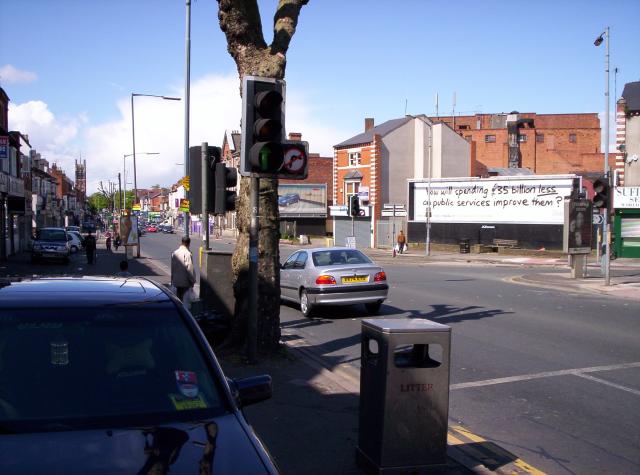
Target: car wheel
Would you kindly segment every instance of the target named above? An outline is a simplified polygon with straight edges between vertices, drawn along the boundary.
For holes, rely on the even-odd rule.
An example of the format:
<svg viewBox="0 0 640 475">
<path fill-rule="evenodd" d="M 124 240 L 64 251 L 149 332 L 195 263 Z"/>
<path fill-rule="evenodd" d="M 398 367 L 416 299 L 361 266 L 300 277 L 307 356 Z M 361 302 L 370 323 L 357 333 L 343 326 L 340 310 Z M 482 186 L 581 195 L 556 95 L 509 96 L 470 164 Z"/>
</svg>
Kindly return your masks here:
<svg viewBox="0 0 640 475">
<path fill-rule="evenodd" d="M 303 289 L 300 294 L 300 308 L 302 313 L 304 317 L 310 317 L 311 313 L 312 313 L 313 307 L 309 300 L 308 296 L 307 291 Z"/>
<path fill-rule="evenodd" d="M 368 313 L 374 315 L 378 314 L 382 304 L 382 301 L 377 301 L 379 302 L 367 303 L 365 305 L 366 309 Z"/>
</svg>

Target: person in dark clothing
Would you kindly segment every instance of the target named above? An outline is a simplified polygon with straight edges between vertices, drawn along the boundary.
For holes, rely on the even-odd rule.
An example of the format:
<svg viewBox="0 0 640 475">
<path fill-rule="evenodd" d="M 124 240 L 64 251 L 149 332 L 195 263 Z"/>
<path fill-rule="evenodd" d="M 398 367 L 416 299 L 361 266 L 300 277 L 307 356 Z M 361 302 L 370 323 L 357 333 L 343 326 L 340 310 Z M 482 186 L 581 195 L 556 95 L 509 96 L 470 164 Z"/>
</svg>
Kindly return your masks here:
<svg viewBox="0 0 640 475">
<path fill-rule="evenodd" d="M 96 240 L 94 236 L 90 232 L 85 239 L 85 248 L 87 259 L 88 264 L 94 264 L 95 262 L 96 244 Z"/>
</svg>

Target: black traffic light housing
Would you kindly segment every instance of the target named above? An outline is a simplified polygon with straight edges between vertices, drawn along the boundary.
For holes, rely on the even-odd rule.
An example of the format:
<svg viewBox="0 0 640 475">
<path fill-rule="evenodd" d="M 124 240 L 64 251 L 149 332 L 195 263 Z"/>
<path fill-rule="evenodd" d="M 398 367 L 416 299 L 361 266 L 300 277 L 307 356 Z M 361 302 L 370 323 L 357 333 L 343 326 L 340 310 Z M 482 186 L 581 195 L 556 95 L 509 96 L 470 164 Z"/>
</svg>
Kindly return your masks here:
<svg viewBox="0 0 640 475">
<path fill-rule="evenodd" d="M 350 195 L 349 198 L 348 212 L 350 216 L 355 217 L 360 215 L 360 208 L 359 197 L 356 195 Z"/>
<path fill-rule="evenodd" d="M 231 188 L 235 188 L 237 184 L 237 172 L 235 168 L 229 167 L 222 163 L 215 163 L 215 175 L 214 182 L 215 196 L 212 209 L 214 214 L 224 214 L 229 211 L 234 211 L 236 207 L 236 199 L 237 195 L 235 189 L 228 189 Z"/>
<path fill-rule="evenodd" d="M 240 174 L 244 176 L 255 176 L 269 178 L 303 179 L 307 178 L 308 146 L 306 142 L 285 141 L 285 82 L 277 79 L 252 76 L 244 76 L 243 81 L 243 99 L 242 136 L 240 166 Z"/>
<path fill-rule="evenodd" d="M 207 164 L 208 177 L 201 177 L 202 146 L 194 146 L 189 148 L 189 206 L 191 214 L 202 214 L 202 179 L 206 180 L 208 193 L 208 206 L 211 211 L 214 202 L 213 185 L 213 175 L 215 164 L 221 161 L 222 151 L 220 147 L 212 146 L 207 146 Z"/>
<path fill-rule="evenodd" d="M 611 189 L 608 176 L 604 176 L 599 178 L 594 181 L 593 186 L 595 193 L 593 199 L 593 204 L 595 208 L 605 209 L 608 208 L 610 197 L 610 193 Z"/>
</svg>

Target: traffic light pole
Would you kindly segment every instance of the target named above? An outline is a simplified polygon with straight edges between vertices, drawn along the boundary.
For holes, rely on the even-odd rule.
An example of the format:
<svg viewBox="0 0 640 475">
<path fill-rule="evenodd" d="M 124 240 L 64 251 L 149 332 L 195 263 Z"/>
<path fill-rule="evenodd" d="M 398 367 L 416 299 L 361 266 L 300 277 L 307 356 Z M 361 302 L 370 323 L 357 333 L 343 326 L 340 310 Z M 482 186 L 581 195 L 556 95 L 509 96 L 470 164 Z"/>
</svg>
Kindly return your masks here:
<svg viewBox="0 0 640 475">
<path fill-rule="evenodd" d="M 611 177 L 609 171 L 609 107 L 610 103 L 609 96 L 609 29 L 607 26 L 605 39 L 606 43 L 606 53 L 605 76 L 606 83 L 605 96 L 605 137 L 604 166 L 605 176 L 609 182 L 609 195 L 605 212 L 606 213 L 603 226 L 604 231 L 605 249 L 605 254 L 603 257 L 603 261 L 605 269 L 605 285 L 610 286 L 610 234 L 611 188 Z"/>
<path fill-rule="evenodd" d="M 258 216 L 259 206 L 259 178 L 251 175 L 250 200 L 249 260 L 249 305 L 248 328 L 247 356 L 250 364 L 257 363 L 257 330 L 258 298 L 258 254 L 259 232 L 259 220 Z"/>
</svg>

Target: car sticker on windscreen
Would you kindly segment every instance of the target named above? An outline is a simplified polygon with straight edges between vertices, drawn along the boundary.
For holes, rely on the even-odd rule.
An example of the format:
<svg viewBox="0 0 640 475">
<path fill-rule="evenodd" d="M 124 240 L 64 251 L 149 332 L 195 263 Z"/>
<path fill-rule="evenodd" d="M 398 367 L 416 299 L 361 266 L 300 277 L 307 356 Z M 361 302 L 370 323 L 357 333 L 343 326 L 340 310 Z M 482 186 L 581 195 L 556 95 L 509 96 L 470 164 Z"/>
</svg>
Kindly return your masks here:
<svg viewBox="0 0 640 475">
<path fill-rule="evenodd" d="M 175 394 L 170 394 L 169 397 L 173 404 L 176 410 L 182 411 L 183 410 L 205 409 L 208 407 L 201 394 L 194 398 L 188 398 L 181 395 Z"/>
<path fill-rule="evenodd" d="M 175 375 L 176 381 L 179 392 L 184 396 L 188 398 L 194 398 L 198 396 L 199 391 L 196 373 L 191 371 L 186 371 L 176 370 Z"/>
</svg>

